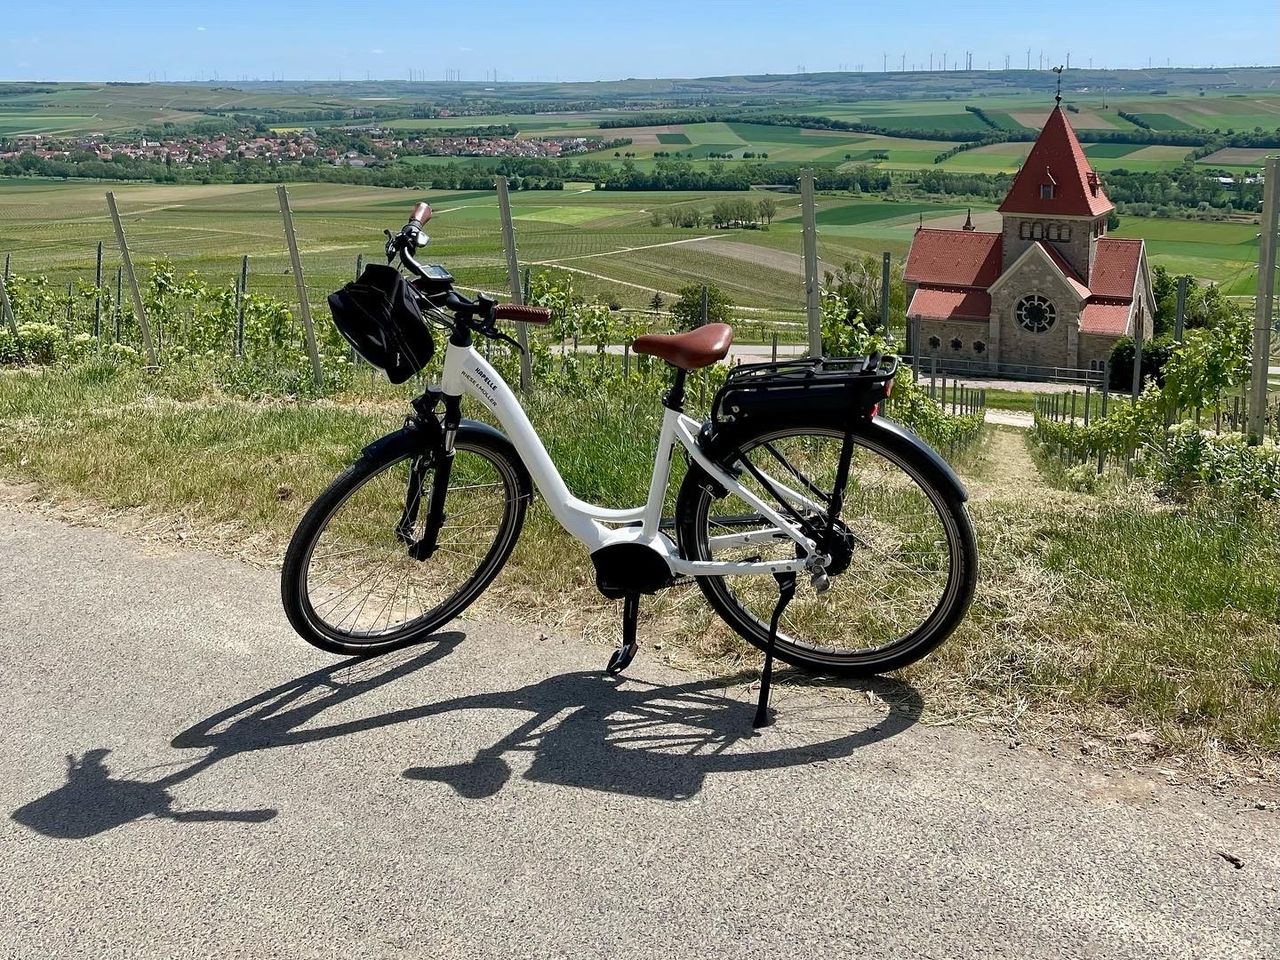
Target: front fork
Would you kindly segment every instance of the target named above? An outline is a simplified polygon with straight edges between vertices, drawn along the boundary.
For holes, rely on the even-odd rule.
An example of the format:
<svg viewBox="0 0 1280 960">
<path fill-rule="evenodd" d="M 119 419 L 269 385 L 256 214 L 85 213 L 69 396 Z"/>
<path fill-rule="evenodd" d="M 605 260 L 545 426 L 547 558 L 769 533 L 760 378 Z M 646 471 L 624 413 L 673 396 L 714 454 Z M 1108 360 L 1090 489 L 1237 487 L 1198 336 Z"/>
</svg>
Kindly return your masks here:
<svg viewBox="0 0 1280 960">
<path fill-rule="evenodd" d="M 414 458 L 406 487 L 404 508 L 395 529 L 396 538 L 407 545 L 410 556 L 419 561 L 429 559 L 437 549 L 440 531 L 446 519 L 445 505 L 455 454 L 455 442 L 461 418 L 461 398 L 444 395 L 436 391 L 429 391 L 413 403 L 418 417 L 435 417 L 436 404 L 443 401 L 444 414 L 440 439 L 435 449 L 425 451 Z M 428 486 L 428 476 L 431 472 L 427 510 L 421 538 L 414 540 L 414 533 L 418 524 L 424 488 Z"/>
</svg>

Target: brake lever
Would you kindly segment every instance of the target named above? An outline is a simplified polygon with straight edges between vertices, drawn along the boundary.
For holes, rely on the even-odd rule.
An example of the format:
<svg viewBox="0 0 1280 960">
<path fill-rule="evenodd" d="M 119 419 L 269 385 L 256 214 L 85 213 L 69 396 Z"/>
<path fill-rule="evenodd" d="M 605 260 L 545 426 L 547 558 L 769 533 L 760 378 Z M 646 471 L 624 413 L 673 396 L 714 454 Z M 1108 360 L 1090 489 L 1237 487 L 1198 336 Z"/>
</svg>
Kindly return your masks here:
<svg viewBox="0 0 1280 960">
<path fill-rule="evenodd" d="M 517 341 L 510 336 L 500 331 L 495 327 L 490 326 L 485 328 L 480 328 L 480 332 L 489 338 L 503 341 L 509 344 L 513 347 L 521 354 L 526 354 L 527 352 Z"/>
</svg>

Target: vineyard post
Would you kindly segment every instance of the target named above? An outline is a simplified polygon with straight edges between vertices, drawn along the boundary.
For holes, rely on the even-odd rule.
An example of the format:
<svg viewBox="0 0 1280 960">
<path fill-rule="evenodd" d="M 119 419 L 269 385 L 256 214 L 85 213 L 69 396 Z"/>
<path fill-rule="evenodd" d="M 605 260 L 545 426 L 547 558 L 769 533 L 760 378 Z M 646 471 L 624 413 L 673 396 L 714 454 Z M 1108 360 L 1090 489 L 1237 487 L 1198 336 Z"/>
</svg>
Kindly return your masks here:
<svg viewBox="0 0 1280 960">
<path fill-rule="evenodd" d="M 1143 336 L 1142 321 L 1146 316 L 1139 314 L 1135 319 L 1133 342 L 1134 346 L 1134 355 L 1132 377 L 1132 401 L 1136 402 L 1141 391 L 1142 377 L 1141 371 Z"/>
<path fill-rule="evenodd" d="M 512 301 L 522 306 L 525 301 L 520 275 L 514 225 L 511 211 L 507 177 L 497 175 L 496 182 L 506 262 Z M 519 321 L 516 325 L 517 342 L 520 349 L 519 385 L 523 393 L 532 390 L 533 377 L 528 345 L 527 324 Z"/>
<path fill-rule="evenodd" d="M 115 290 L 114 309 L 114 342 L 119 343 L 121 339 L 123 288 L 123 268 L 118 266 L 117 271 Z"/>
<path fill-rule="evenodd" d="M 113 192 L 107 191 L 106 199 L 121 255 L 124 272 L 129 282 L 132 301 L 142 337 L 149 364 L 155 367 L 158 363 L 156 350 L 152 340 L 151 330 L 127 243 L 124 231 Z"/>
<path fill-rule="evenodd" d="M 890 291 L 891 269 L 891 254 L 886 251 L 882 255 L 881 298 L 880 310 L 881 316 L 881 332 L 886 341 L 889 339 L 890 329 Z"/>
<path fill-rule="evenodd" d="M 315 387 L 319 392 L 323 387 L 323 374 L 315 338 L 309 302 L 297 242 L 296 233 L 286 187 L 283 183 L 277 185 L 277 195 L 290 255 L 307 347 L 312 366 Z"/>
<path fill-rule="evenodd" d="M 1177 289 L 1174 338 L 1176 343 L 1181 343 L 1184 338 L 1186 301 L 1190 276 L 1182 275 L 1177 278 Z"/>
<path fill-rule="evenodd" d="M 236 322 L 235 355 L 238 359 L 243 357 L 244 351 L 245 317 L 248 279 L 249 273 L 249 255 L 243 255 L 236 293 Z"/>
<path fill-rule="evenodd" d="M 1270 156 L 1266 161 L 1264 197 L 1260 236 L 1258 281 L 1253 338 L 1253 362 L 1249 396 L 1249 425 L 1250 443 L 1260 443 L 1263 434 L 1267 394 L 1270 338 L 1273 306 L 1277 233 L 1280 223 L 1280 158 Z"/>
<path fill-rule="evenodd" d="M 822 356 L 820 296 L 816 234 L 816 213 L 814 193 L 814 172 L 810 167 L 801 171 L 802 238 L 804 262 L 809 355 L 816 357 Z"/>
<path fill-rule="evenodd" d="M 104 244 L 100 240 L 97 245 L 96 254 L 95 287 L 95 300 L 94 327 L 93 331 L 94 337 L 100 339 L 102 332 L 102 295 L 103 273 L 103 260 Z"/>
<path fill-rule="evenodd" d="M 16 322 L 13 314 L 10 300 L 8 295 L 6 278 L 0 278 L 0 310 L 3 311 L 4 319 L 9 328 L 16 341 L 18 334 Z"/>
</svg>

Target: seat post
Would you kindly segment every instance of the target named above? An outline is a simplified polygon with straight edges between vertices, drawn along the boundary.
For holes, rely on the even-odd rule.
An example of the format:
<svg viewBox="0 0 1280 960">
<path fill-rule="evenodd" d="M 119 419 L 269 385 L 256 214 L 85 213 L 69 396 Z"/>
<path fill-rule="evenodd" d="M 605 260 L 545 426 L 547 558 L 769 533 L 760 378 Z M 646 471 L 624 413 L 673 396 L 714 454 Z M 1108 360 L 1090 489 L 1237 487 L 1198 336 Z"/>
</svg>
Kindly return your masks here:
<svg viewBox="0 0 1280 960">
<path fill-rule="evenodd" d="M 679 367 L 673 367 L 675 374 L 671 387 L 664 393 L 662 401 L 665 408 L 678 412 L 683 412 L 685 399 L 685 386 L 687 371 Z"/>
</svg>

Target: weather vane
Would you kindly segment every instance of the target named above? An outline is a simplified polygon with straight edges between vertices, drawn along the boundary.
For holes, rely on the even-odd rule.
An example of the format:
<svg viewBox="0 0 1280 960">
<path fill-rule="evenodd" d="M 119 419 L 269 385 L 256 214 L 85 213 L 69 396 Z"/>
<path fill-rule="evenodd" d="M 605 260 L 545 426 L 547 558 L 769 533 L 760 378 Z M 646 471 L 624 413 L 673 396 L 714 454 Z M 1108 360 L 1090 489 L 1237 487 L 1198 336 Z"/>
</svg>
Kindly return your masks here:
<svg viewBox="0 0 1280 960">
<path fill-rule="evenodd" d="M 1064 68 L 1061 64 L 1053 68 L 1053 72 L 1057 75 L 1057 86 L 1055 98 L 1055 102 L 1060 105 L 1062 100 L 1061 93 L 1061 85 L 1062 75 Z"/>
</svg>

